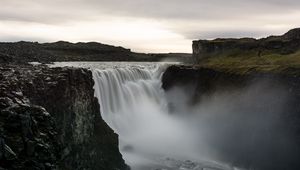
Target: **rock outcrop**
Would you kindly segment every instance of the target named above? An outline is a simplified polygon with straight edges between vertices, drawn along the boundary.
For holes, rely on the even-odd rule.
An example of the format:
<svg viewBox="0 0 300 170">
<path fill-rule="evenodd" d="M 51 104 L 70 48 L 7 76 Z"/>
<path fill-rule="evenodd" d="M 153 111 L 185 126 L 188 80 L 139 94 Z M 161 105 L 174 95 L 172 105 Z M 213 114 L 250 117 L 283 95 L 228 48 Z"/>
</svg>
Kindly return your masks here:
<svg viewBox="0 0 300 170">
<path fill-rule="evenodd" d="M 0 167 L 7 169 L 103 169 L 107 170 L 124 169 L 128 169 L 124 162 L 118 148 L 118 137 L 101 118 L 98 101 L 94 96 L 92 73 L 86 69 L 64 68 L 48 68 L 47 66 L 13 65 L 5 66 L 0 66 L 0 134 Z"/>
<path fill-rule="evenodd" d="M 300 155 L 300 108 L 299 104 L 300 98 L 300 75 L 293 72 L 271 73 L 266 73 L 254 72 L 241 74 L 193 66 L 171 66 L 165 72 L 162 78 L 162 86 L 167 92 L 174 87 L 181 87 L 186 93 L 184 94 L 190 94 L 190 106 L 207 102 L 203 109 L 210 107 L 207 104 L 208 100 L 213 99 L 220 101 L 222 97 L 227 103 L 225 108 L 230 107 L 231 111 L 236 112 L 243 115 L 236 114 L 232 118 L 228 112 L 228 117 L 223 117 L 226 111 L 222 109 L 219 116 L 215 119 L 210 119 L 211 123 L 215 121 L 222 125 L 222 129 L 218 129 L 210 134 L 208 138 L 212 138 L 209 144 L 213 146 L 214 153 L 218 155 L 218 159 L 238 167 L 242 167 L 247 169 L 270 170 L 293 169 L 299 169 L 300 165 L 298 159 Z M 222 107 L 222 102 L 216 102 L 213 109 L 215 111 Z M 236 98 L 243 95 L 248 96 L 244 98 Z M 271 125 L 275 117 L 276 123 Z M 244 104 L 239 100 L 239 99 L 244 99 Z M 213 97 L 219 94 L 218 99 Z M 251 92 L 244 89 L 252 89 Z M 230 129 L 226 132 L 226 128 Z"/>
<path fill-rule="evenodd" d="M 235 57 L 261 57 L 263 53 L 270 54 L 278 54 L 282 55 L 291 54 L 297 52 L 300 48 L 300 29 L 296 28 L 287 32 L 287 33 L 281 36 L 271 36 L 267 38 L 257 39 L 250 38 L 232 39 L 226 39 L 204 40 L 199 40 L 193 41 L 193 55 L 197 63 L 201 62 L 204 59 L 212 57 L 228 57 L 226 56 Z"/>
<path fill-rule="evenodd" d="M 291 40 L 296 39 L 297 40 L 298 39 L 299 41 L 300 37 L 300 28 L 297 28 L 293 29 L 289 31 L 281 37 L 283 37 L 283 39 L 287 40 Z"/>
</svg>

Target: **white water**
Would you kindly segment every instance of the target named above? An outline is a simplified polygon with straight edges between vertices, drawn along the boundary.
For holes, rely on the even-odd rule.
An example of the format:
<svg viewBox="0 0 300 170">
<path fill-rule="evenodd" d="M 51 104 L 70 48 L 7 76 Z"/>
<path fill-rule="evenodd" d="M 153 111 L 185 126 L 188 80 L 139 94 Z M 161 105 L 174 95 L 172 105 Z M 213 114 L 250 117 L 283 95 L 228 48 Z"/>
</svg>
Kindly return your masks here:
<svg viewBox="0 0 300 170">
<path fill-rule="evenodd" d="M 119 135 L 120 145 L 120 149 L 124 159 L 134 170 L 149 169 L 194 169 L 194 170 L 203 168 L 212 169 L 233 169 L 226 166 L 221 165 L 211 161 L 207 162 L 199 153 L 199 142 L 198 137 L 187 123 L 178 117 L 169 114 L 166 95 L 164 91 L 161 87 L 161 76 L 164 70 L 162 65 L 159 64 L 154 67 L 120 67 L 105 69 L 94 69 L 93 73 L 95 84 L 95 94 L 98 99 L 100 104 L 101 114 L 103 118 L 114 131 Z M 198 161 L 198 163 L 186 161 L 183 160 L 189 160 Z"/>
<path fill-rule="evenodd" d="M 103 119 L 120 135 L 125 137 L 134 131 L 139 121 L 133 119 L 141 118 L 141 116 L 149 116 L 147 115 L 142 115 L 145 110 L 141 113 L 137 113 L 137 106 L 141 106 L 147 103 L 154 106 L 151 107 L 157 107 L 164 112 L 166 112 L 166 103 L 163 90 L 160 87 L 161 84 L 159 79 L 161 71 L 157 70 L 151 70 L 135 68 L 115 68 L 117 69 L 99 70 L 94 70 L 93 75 L 95 79 L 95 92 L 100 104 L 101 108 L 100 108 Z M 145 107 L 146 110 L 150 108 Z"/>
<path fill-rule="evenodd" d="M 102 117 L 119 136 L 120 150 L 126 163 L 134 170 L 238 170 L 235 168 L 215 160 L 221 160 L 233 163 L 237 160 L 241 160 L 244 167 L 266 169 L 272 169 L 278 165 L 289 165 L 291 159 L 294 160 L 294 151 L 297 146 L 287 131 L 282 129 L 280 116 L 285 113 L 286 103 L 288 96 L 286 89 L 269 82 L 259 81 L 253 83 L 244 88 L 231 91 L 216 91 L 210 96 L 202 95 L 200 102 L 192 106 L 188 104 L 195 91 L 194 87 L 187 84 L 183 87 L 175 87 L 166 92 L 161 89 L 160 77 L 164 70 L 160 63 L 120 62 L 66 62 L 64 63 L 55 63 L 54 67 L 62 67 L 67 66 L 88 68 L 93 70 L 96 95 L 100 103 Z M 170 102 L 171 114 L 167 106 Z M 248 161 L 254 162 L 249 166 Z"/>
</svg>

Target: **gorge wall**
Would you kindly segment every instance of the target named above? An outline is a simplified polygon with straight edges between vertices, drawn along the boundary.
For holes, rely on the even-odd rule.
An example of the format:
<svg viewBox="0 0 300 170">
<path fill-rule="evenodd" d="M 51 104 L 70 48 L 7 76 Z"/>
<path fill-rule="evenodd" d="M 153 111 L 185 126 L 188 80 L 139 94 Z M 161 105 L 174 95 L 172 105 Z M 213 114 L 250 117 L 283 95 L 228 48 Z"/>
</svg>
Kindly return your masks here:
<svg viewBox="0 0 300 170">
<path fill-rule="evenodd" d="M 118 137 L 101 118 L 100 114 L 98 101 L 94 96 L 92 73 L 86 69 L 63 68 L 49 68 L 46 66 L 36 66 L 24 65 L 20 66 L 10 65 L 0 67 L 0 90 L 0 130 L 1 134 L 0 141 L 0 167 L 7 169 L 103 169 L 111 170 L 116 169 L 128 169 L 124 162 L 118 148 Z"/>
<path fill-rule="evenodd" d="M 300 155 L 300 135 L 299 131 L 300 113 L 299 100 L 300 102 L 299 74 L 279 73 L 262 73 L 256 72 L 241 74 L 215 70 L 201 67 L 183 66 L 172 66 L 167 69 L 162 78 L 163 85 L 162 86 L 167 92 L 176 89 L 183 89 L 185 94 L 189 94 L 187 104 L 197 110 L 194 114 L 205 115 L 199 120 L 199 124 L 209 122 L 207 126 L 202 126 L 206 131 L 207 136 L 203 136 L 208 141 L 206 146 L 213 148 L 215 156 L 220 160 L 231 164 L 238 167 L 249 169 L 268 170 L 299 169 L 300 165 L 298 159 Z M 168 104 L 176 107 L 177 103 Z M 181 97 L 182 101 L 185 98 Z"/>
<path fill-rule="evenodd" d="M 261 57 L 264 55 L 276 54 L 277 55 L 285 55 L 292 54 L 296 52 L 300 49 L 300 29 L 298 28 L 292 30 L 281 36 L 271 36 L 266 38 L 258 39 L 251 38 L 231 39 L 226 39 L 204 40 L 199 40 L 193 41 L 193 55 L 196 62 L 197 63 L 201 62 L 204 59 L 212 57 L 245 57 L 243 58 L 252 57 Z"/>
</svg>

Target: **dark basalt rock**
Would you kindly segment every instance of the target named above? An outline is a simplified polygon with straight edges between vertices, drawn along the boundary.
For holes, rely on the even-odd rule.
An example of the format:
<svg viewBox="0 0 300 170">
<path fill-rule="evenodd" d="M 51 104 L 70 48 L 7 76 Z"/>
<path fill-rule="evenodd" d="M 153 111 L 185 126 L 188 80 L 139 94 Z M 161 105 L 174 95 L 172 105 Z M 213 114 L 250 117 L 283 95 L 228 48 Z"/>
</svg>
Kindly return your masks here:
<svg viewBox="0 0 300 170">
<path fill-rule="evenodd" d="M 2 145 L 4 145 L 4 156 L 1 160 L 1 166 L 5 168 L 12 169 L 24 169 L 22 168 L 32 169 L 36 168 L 41 169 L 45 169 L 45 165 L 46 163 L 55 167 L 56 163 L 56 157 L 58 156 L 57 147 L 58 149 L 58 144 L 56 140 L 52 140 L 54 139 L 56 134 L 54 120 L 50 116 L 49 112 L 46 112 L 44 108 L 36 106 L 24 105 L 14 105 L 7 108 L 1 111 L 1 118 L 5 120 L 1 130 L 2 138 Z M 28 162 L 33 162 L 29 164 Z"/>
<path fill-rule="evenodd" d="M 13 57 L 7 54 L 1 53 L 0 54 L 0 63 L 9 63 L 13 62 Z"/>
<path fill-rule="evenodd" d="M 283 35 L 283 38 L 287 40 L 300 39 L 300 28 L 296 28 L 294 29 L 293 29 L 287 32 L 287 33 Z"/>
<path fill-rule="evenodd" d="M 222 90 L 227 91 L 236 89 L 245 86 L 251 82 L 252 78 L 245 76 L 231 73 L 227 73 L 208 68 L 199 67 L 195 66 L 185 66 L 175 65 L 167 68 L 163 75 L 162 80 L 162 89 L 168 90 L 175 86 L 186 87 L 190 90 L 192 90 L 192 98 L 191 96 L 192 103 L 197 102 L 201 96 L 205 95 L 209 95 L 217 90 L 222 91 Z"/>
<path fill-rule="evenodd" d="M 240 74 L 193 66 L 170 66 L 163 75 L 162 80 L 162 86 L 167 92 L 175 87 L 181 87 L 181 89 L 186 90 L 186 94 L 190 94 L 191 105 L 200 103 L 212 96 L 216 94 L 234 94 L 258 82 L 268 83 L 265 89 L 280 88 L 287 97 L 284 102 L 284 109 L 276 126 L 277 130 L 269 128 L 262 138 L 255 138 L 255 135 L 250 139 L 247 133 L 241 134 L 243 125 L 243 120 L 239 129 L 237 129 L 237 136 L 219 139 L 214 146 L 222 146 L 214 149 L 220 149 L 219 156 L 224 161 L 232 164 L 238 167 L 243 167 L 247 169 L 270 170 L 293 169 L 299 169 L 300 165 L 299 161 L 300 153 L 300 108 L 299 104 L 300 98 L 300 79 L 299 74 L 277 73 L 268 73 L 252 72 L 244 74 Z M 281 93 L 276 94 L 276 91 L 271 91 L 273 98 L 269 98 L 271 104 L 265 103 L 258 103 L 259 108 L 265 111 L 278 107 L 271 102 L 284 97 Z M 251 97 L 258 101 L 267 93 L 271 93 L 266 91 Z M 245 145 L 242 144 L 244 139 L 249 139 Z M 258 122 L 252 127 L 259 126 Z M 290 141 L 286 143 L 280 144 L 283 141 Z M 268 123 L 268 119 L 261 119 Z M 246 116 L 241 118 L 247 120 Z M 262 139 L 266 141 L 259 142 Z M 233 123 L 240 123 L 238 122 L 230 122 Z"/>
<path fill-rule="evenodd" d="M 128 169 L 118 149 L 118 137 L 107 125 L 101 118 L 98 101 L 94 96 L 92 73 L 86 69 L 64 68 L 48 68 L 47 66 L 15 65 L 0 66 L 0 149 L 0 167 L 6 169 L 103 169 L 107 170 L 124 169 Z"/>
<path fill-rule="evenodd" d="M 234 38 L 228 39 L 202 40 L 197 40 L 193 41 L 193 56 L 195 59 L 196 63 L 200 63 L 203 59 L 211 57 L 219 56 L 226 57 L 227 55 L 232 56 L 246 57 L 255 53 L 257 57 L 261 57 L 261 54 L 264 52 L 283 55 L 290 54 L 297 52 L 300 48 L 300 29 L 296 28 L 287 32 L 287 33 L 281 36 L 271 36 L 266 38 L 258 39 L 249 38 L 233 39 Z"/>
</svg>

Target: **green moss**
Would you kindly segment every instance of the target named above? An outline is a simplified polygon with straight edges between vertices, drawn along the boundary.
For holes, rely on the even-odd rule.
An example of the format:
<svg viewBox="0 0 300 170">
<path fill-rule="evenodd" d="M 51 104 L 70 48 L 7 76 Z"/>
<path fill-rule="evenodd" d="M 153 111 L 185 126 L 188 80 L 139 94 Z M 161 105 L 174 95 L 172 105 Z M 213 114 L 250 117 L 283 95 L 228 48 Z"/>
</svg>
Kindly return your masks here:
<svg viewBox="0 0 300 170">
<path fill-rule="evenodd" d="M 251 72 L 277 72 L 281 73 L 287 72 L 291 73 L 291 69 L 292 71 L 300 69 L 300 50 L 295 53 L 285 55 L 271 51 L 258 52 L 257 50 L 247 51 L 236 50 L 226 51 L 226 52 L 207 57 L 200 62 L 200 65 L 204 67 L 212 68 L 225 71 L 232 72 L 243 74 Z"/>
</svg>

